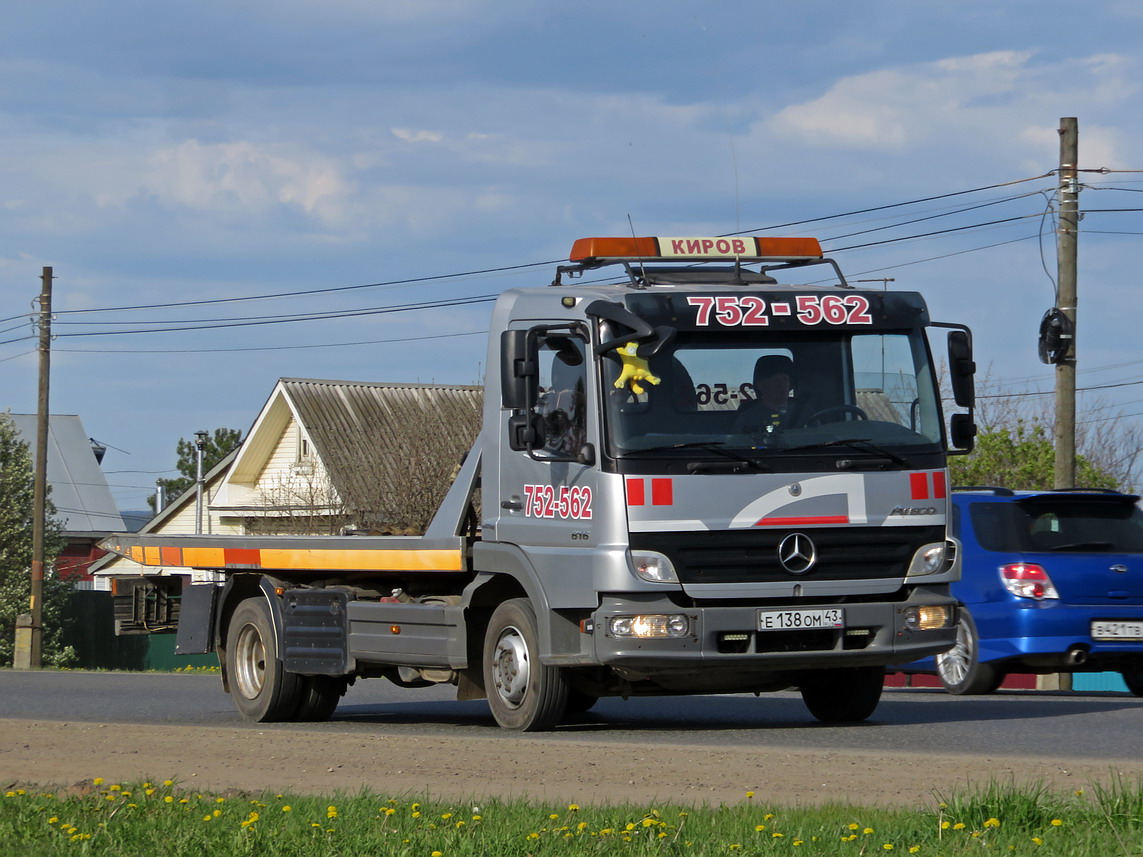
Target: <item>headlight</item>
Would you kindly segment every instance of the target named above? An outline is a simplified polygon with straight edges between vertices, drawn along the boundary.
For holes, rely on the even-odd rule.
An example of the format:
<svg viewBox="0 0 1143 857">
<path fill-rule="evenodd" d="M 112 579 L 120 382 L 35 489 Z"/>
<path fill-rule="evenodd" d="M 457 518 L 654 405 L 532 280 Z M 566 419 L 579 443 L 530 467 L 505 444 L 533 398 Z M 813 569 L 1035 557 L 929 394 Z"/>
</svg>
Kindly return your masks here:
<svg viewBox="0 0 1143 857">
<path fill-rule="evenodd" d="M 620 616 L 610 618 L 608 625 L 611 635 L 619 637 L 654 638 L 667 638 L 687 636 L 690 628 L 689 618 L 683 614 L 652 614 L 648 615 Z"/>
<path fill-rule="evenodd" d="M 907 572 L 907 576 L 921 576 L 946 571 L 951 568 L 955 559 L 955 544 L 949 541 L 924 545 L 914 554 Z"/>
<path fill-rule="evenodd" d="M 679 583 L 678 578 L 672 563 L 665 555 L 651 551 L 633 551 L 630 552 L 631 566 L 637 576 L 649 582 L 664 583 Z"/>
</svg>

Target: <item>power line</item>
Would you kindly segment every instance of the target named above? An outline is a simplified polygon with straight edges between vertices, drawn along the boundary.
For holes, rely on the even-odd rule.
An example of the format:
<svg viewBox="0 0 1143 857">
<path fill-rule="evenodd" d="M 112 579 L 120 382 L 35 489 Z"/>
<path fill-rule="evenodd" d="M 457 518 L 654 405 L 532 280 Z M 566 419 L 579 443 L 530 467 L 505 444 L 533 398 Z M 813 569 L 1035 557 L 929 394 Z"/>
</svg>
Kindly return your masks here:
<svg viewBox="0 0 1143 857">
<path fill-rule="evenodd" d="M 361 310 L 316 314 L 308 314 L 298 317 L 270 318 L 262 320 L 178 326 L 132 330 L 98 331 L 66 333 L 56 334 L 60 338 L 69 337 L 106 336 L 206 330 L 222 328 L 245 327 L 318 320 L 326 320 L 367 316 L 426 309 L 437 309 L 493 302 L 499 295 L 492 294 L 459 299 L 438 301 Z"/>
<path fill-rule="evenodd" d="M 462 272 L 346 286 L 330 287 L 257 295 L 140 305 L 135 305 L 76 310 L 59 310 L 56 315 L 84 313 L 98 313 L 206 305 L 271 299 L 343 292 L 372 288 L 382 288 L 505 272 L 559 264 L 561 260 L 549 261 L 506 266 Z"/>
<path fill-rule="evenodd" d="M 158 349 L 53 349 L 57 352 L 102 354 L 119 353 L 146 353 L 173 354 L 190 353 L 195 354 L 294 350 L 336 347 L 345 347 L 406 342 L 487 334 L 487 329 L 466 332 L 363 341 L 326 343 L 306 345 L 249 347 L 235 348 Z"/>
</svg>

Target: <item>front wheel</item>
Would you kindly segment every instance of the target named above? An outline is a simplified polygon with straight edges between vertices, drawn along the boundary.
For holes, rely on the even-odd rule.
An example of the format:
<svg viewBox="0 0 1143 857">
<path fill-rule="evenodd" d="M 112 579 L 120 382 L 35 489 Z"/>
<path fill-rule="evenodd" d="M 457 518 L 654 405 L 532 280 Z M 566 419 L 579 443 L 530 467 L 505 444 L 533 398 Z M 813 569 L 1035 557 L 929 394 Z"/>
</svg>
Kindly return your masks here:
<svg viewBox="0 0 1143 857">
<path fill-rule="evenodd" d="M 970 695 L 989 694 L 996 690 L 1004 680 L 1005 674 L 994 666 L 979 661 L 979 634 L 970 613 L 964 607 L 960 608 L 956 642 L 950 650 L 935 656 L 935 660 L 938 676 L 947 693 L 958 695 Z"/>
<path fill-rule="evenodd" d="M 816 719 L 823 722 L 856 722 L 866 720 L 878 706 L 884 683 L 884 667 L 854 667 L 819 670 L 806 673 L 799 684 L 800 693 L 807 708 Z"/>
<path fill-rule="evenodd" d="M 545 731 L 555 726 L 564 715 L 568 701 L 568 687 L 559 668 L 543 665 L 539 659 L 537 623 L 533 609 L 528 599 L 518 598 L 501 603 L 493 613 L 486 632 L 483 656 L 483 672 L 489 706 L 496 721 L 503 728 L 519 731 Z"/>
<path fill-rule="evenodd" d="M 227 637 L 228 663 L 231 695 L 240 714 L 245 719 L 260 722 L 292 721 L 302 699 L 304 689 L 299 676 L 285 671 L 283 663 L 279 657 L 278 642 L 271 619 L 270 607 L 264 597 L 246 599 L 238 604 L 230 620 Z"/>
</svg>

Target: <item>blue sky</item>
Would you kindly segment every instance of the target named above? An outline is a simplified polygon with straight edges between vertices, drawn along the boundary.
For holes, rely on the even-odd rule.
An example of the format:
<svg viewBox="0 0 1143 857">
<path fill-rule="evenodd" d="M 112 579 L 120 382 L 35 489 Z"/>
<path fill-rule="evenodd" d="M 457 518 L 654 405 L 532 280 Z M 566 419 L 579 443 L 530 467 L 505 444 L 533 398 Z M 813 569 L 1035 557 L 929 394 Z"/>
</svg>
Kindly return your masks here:
<svg viewBox="0 0 1143 857">
<path fill-rule="evenodd" d="M 548 283 L 552 265 L 274 299 L 169 307 L 153 305 L 371 285 L 564 259 L 575 237 L 630 233 L 679 235 L 739 232 L 816 235 L 852 278 L 894 277 L 894 287 L 923 291 L 936 317 L 973 326 L 979 362 L 1006 391 L 1052 390 L 1052 370 L 1035 358 L 1039 319 L 1054 302 L 1055 242 L 1051 217 L 1060 117 L 1079 117 L 1080 167 L 1085 185 L 1079 255 L 1079 386 L 1107 388 L 1082 394 L 1080 418 L 1143 420 L 1143 357 L 1139 334 L 1142 212 L 1096 210 L 1143 208 L 1142 7 L 1136 2 L 820 0 L 536 3 L 519 0 L 240 0 L 205 2 L 10 0 L 0 34 L 0 337 L 0 385 L 0 410 L 36 411 L 36 361 L 27 318 L 45 264 L 56 270 L 52 411 L 79 414 L 91 435 L 111 447 L 104 465 L 121 509 L 141 509 L 156 477 L 171 474 L 178 438 L 218 426 L 248 428 L 278 377 L 479 383 L 488 303 L 315 321 L 145 333 L 122 333 L 299 313 L 367 309 L 493 294 L 507 287 Z M 916 200 L 925 202 L 843 217 L 837 215 Z"/>
</svg>

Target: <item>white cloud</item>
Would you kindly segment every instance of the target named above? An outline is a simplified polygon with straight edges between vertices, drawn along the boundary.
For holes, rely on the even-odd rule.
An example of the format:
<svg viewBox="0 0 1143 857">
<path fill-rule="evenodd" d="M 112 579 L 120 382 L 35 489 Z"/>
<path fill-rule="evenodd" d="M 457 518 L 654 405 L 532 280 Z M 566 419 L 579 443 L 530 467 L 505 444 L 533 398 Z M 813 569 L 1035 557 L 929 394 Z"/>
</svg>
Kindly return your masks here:
<svg viewBox="0 0 1143 857">
<path fill-rule="evenodd" d="M 783 108 L 768 124 L 771 130 L 785 138 L 819 146 L 895 150 L 915 145 L 939 132 L 969 107 L 1017 94 L 1019 79 L 1032 55 L 1027 52 L 1006 51 L 945 59 L 903 68 L 883 70 L 840 79 L 823 95 L 811 101 Z"/>
<path fill-rule="evenodd" d="M 425 130 L 414 131 L 406 128 L 393 128 L 391 131 L 392 135 L 403 141 L 411 143 L 424 142 L 438 143 L 443 139 L 443 135 L 437 132 L 433 132 Z"/>
<path fill-rule="evenodd" d="M 347 195 L 353 190 L 337 160 L 282 144 L 258 144 L 247 141 L 210 144 L 188 139 L 176 146 L 157 151 L 149 159 L 148 189 L 163 200 L 192 208 L 257 213 L 279 206 L 298 209 L 329 224 L 343 219 Z"/>
</svg>

